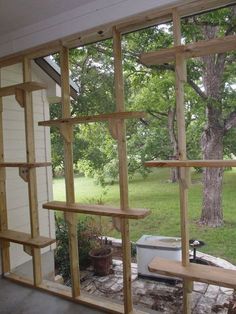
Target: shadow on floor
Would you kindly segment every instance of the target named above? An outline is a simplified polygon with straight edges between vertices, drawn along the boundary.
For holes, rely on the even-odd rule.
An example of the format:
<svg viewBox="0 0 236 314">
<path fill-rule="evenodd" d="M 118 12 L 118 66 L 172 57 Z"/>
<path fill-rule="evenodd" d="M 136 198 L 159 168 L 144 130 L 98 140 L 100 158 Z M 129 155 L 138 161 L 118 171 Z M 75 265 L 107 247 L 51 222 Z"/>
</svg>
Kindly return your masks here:
<svg viewBox="0 0 236 314">
<path fill-rule="evenodd" d="M 43 314 L 41 313 L 49 314 L 69 314 L 104 314 L 104 312 L 99 311 L 88 308 L 78 304 L 76 304 L 58 297 L 50 295 L 46 293 L 22 286 L 5 279 L 0 279 L 0 314 Z"/>
</svg>

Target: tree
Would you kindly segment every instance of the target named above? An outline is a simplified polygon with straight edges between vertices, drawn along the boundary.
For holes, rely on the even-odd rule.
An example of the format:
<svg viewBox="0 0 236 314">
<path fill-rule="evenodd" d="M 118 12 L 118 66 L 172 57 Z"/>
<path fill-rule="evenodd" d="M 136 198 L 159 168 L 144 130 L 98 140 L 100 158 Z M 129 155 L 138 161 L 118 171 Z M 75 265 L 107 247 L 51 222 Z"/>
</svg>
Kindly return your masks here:
<svg viewBox="0 0 236 314">
<path fill-rule="evenodd" d="M 235 81 L 234 70 L 236 65 L 232 63 L 235 59 L 235 53 L 220 53 L 220 54 L 204 56 L 201 59 L 202 66 L 197 70 L 201 73 L 203 89 L 199 90 L 198 93 L 205 105 L 206 115 L 206 121 L 201 139 L 202 154 L 204 159 L 223 159 L 224 155 L 224 140 L 232 128 L 236 127 L 236 108 L 232 98 L 236 92 L 231 88 Z M 203 178 L 203 205 L 200 223 L 206 225 L 213 227 L 217 227 L 223 225 L 222 196 L 223 168 L 205 168 Z M 190 38 L 189 34 L 186 30 L 193 30 L 191 25 L 192 21 L 195 28 L 195 39 L 202 39 L 209 40 L 221 36 L 233 34 L 236 26 L 235 22 L 236 12 L 235 7 L 216 11 L 186 20 L 185 29 L 187 34 L 186 38 Z"/>
</svg>

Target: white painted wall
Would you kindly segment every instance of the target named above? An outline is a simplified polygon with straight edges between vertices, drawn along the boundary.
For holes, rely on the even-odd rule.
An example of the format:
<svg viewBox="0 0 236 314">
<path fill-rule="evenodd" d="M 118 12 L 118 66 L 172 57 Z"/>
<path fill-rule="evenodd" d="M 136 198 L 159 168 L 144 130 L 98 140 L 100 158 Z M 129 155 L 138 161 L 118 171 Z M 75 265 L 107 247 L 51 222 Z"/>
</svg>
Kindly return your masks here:
<svg viewBox="0 0 236 314">
<path fill-rule="evenodd" d="M 56 15 L 51 12 L 51 16 L 46 12 L 47 18 L 41 21 L 28 25 L 27 20 L 27 13 L 18 2 L 14 2 L 14 10 L 12 10 L 10 20 L 5 19 L 5 23 L 10 23 L 10 21 L 14 21 L 14 12 L 20 12 L 17 10 L 22 10 L 21 19 L 25 20 L 25 27 L 21 27 L 14 31 L 6 32 L 0 36 L 0 57 L 8 55 L 29 48 L 61 38 L 83 31 L 111 22 L 143 12 L 153 9 L 167 7 L 179 3 L 188 3 L 188 0 L 104 0 L 89 1 L 81 6 L 78 0 L 78 6 L 72 9 L 68 9 L 65 0 L 60 0 L 65 3 L 65 5 L 61 13 Z M 43 10 L 47 11 L 47 0 L 40 1 L 41 6 L 36 8 L 38 11 Z M 30 9 L 34 11 L 34 6 L 31 0 L 28 0 Z M 0 16 L 5 16 L 4 7 L 1 10 Z M 3 29 L 7 29 L 6 24 Z"/>
<path fill-rule="evenodd" d="M 25 142 L 24 111 L 17 103 L 13 96 L 3 97 L 3 116 L 4 138 L 5 160 L 10 162 L 17 161 L 22 162 L 26 161 Z M 7 168 L 6 173 L 7 200 L 9 229 L 26 232 L 30 232 L 30 224 L 28 204 L 28 193 L 27 184 L 18 176 L 18 168 Z M 46 91 L 38 91 L 33 93 L 33 100 L 35 132 L 36 154 L 36 162 L 50 161 L 50 134 L 49 128 L 39 127 L 38 121 L 49 119 L 49 107 L 46 95 Z M 52 212 L 42 209 L 42 204 L 52 199 L 52 182 L 51 167 L 45 168 L 37 168 L 37 178 L 40 230 L 41 235 L 55 237 L 54 217 Z M 2 87 L 15 84 L 22 82 L 22 70 L 20 65 L 13 66 L 1 69 L 0 74 L 0 81 Z M 11 243 L 11 267 L 13 268 L 31 259 L 29 255 L 25 254 L 23 250 L 23 246 Z M 32 80 L 41 81 L 34 72 Z M 42 253 L 53 248 L 49 247 L 42 250 Z"/>
</svg>

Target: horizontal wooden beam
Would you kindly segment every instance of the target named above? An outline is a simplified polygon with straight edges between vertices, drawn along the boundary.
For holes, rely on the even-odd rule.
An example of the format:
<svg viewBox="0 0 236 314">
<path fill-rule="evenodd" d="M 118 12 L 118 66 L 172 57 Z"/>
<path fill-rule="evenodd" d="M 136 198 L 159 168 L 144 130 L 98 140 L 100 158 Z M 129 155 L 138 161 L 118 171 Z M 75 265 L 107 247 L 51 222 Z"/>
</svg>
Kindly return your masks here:
<svg viewBox="0 0 236 314">
<path fill-rule="evenodd" d="M 181 262 L 167 259 L 159 258 L 161 257 L 156 257 L 149 263 L 148 268 L 150 272 L 154 272 L 163 275 L 172 276 L 184 279 L 188 279 L 192 281 L 196 281 L 226 287 L 236 289 L 236 271 L 234 270 L 225 269 L 217 267 L 192 263 L 184 267 Z"/>
<path fill-rule="evenodd" d="M 67 286 L 46 280 L 43 280 L 42 284 L 36 287 L 34 286 L 32 281 L 28 279 L 13 273 L 9 273 L 11 274 L 4 275 L 4 278 L 8 279 L 13 282 L 39 290 L 73 302 L 79 304 L 92 308 L 103 311 L 106 313 L 117 314 L 124 314 L 124 309 L 123 305 L 113 302 L 109 301 L 108 299 L 92 296 L 88 294 L 83 293 L 83 294 L 75 298 L 72 297 L 71 289 Z M 140 310 L 134 309 L 133 314 L 148 314 L 148 313 Z"/>
<path fill-rule="evenodd" d="M 25 91 L 30 92 L 38 90 L 47 89 L 47 85 L 43 83 L 35 82 L 31 81 L 33 82 L 27 82 L 19 84 L 12 85 L 0 88 L 0 97 L 15 95 L 17 90 L 21 90 Z"/>
<path fill-rule="evenodd" d="M 51 162 L 39 162 L 33 163 L 17 162 L 3 162 L 5 163 L 0 163 L 0 168 L 12 167 L 25 168 L 31 168 L 44 167 L 51 166 Z"/>
<path fill-rule="evenodd" d="M 138 118 L 142 118 L 146 117 L 146 113 L 144 112 L 114 112 L 112 113 L 102 114 L 90 116 L 83 116 L 71 118 L 66 118 L 54 120 L 42 121 L 39 122 L 38 125 L 43 126 L 60 126 L 64 124 L 72 124 L 70 125 L 82 123 L 98 122 L 107 121 L 115 119 L 127 119 Z"/>
<path fill-rule="evenodd" d="M 114 207 L 110 206 L 98 205 L 91 205 L 75 203 L 69 203 L 58 201 L 53 201 L 43 204 L 43 208 L 51 210 L 55 210 L 67 212 L 80 213 L 84 214 L 93 215 L 107 216 L 123 218 L 132 219 L 142 219 L 149 215 L 150 211 L 147 209 L 136 209 L 122 210 L 119 208 Z"/>
<path fill-rule="evenodd" d="M 147 27 L 171 21 L 173 7 L 178 8 L 179 16 L 184 17 L 229 5 L 235 4 L 235 0 L 199 0 L 197 1 L 193 0 L 187 2 L 184 0 L 173 6 L 164 6 L 161 8 L 154 9 L 143 12 L 136 15 L 132 16 L 106 24 L 97 26 L 97 27 L 81 32 L 50 42 L 19 52 L 0 58 L 0 68 L 14 64 L 23 61 L 23 57 L 33 59 L 50 55 L 60 51 L 61 44 L 69 48 L 74 48 L 113 37 L 112 36 L 112 30 L 115 26 L 120 33 L 124 34 Z"/>
<path fill-rule="evenodd" d="M 36 248 L 43 248 L 48 246 L 55 242 L 57 240 L 46 237 L 40 236 L 33 238 L 31 238 L 31 235 L 27 233 L 16 231 L 10 230 L 7 230 L 0 232 L 0 240 L 5 240 L 11 242 L 20 244 L 25 245 Z"/>
<path fill-rule="evenodd" d="M 157 160 L 153 161 L 148 161 L 143 164 L 147 167 L 209 167 L 213 168 L 222 167 L 236 167 L 236 160 L 188 160 L 184 161 L 176 160 Z"/>
<path fill-rule="evenodd" d="M 140 62 L 143 64 L 148 66 L 153 65 L 158 65 L 175 61 L 177 54 L 182 54 L 185 58 L 200 57 L 206 55 L 218 53 L 222 53 L 234 50 L 236 50 L 236 35 L 227 36 L 218 38 L 210 40 L 202 41 L 195 42 L 187 45 L 183 45 L 159 50 L 159 51 L 144 53 L 140 55 Z"/>
</svg>

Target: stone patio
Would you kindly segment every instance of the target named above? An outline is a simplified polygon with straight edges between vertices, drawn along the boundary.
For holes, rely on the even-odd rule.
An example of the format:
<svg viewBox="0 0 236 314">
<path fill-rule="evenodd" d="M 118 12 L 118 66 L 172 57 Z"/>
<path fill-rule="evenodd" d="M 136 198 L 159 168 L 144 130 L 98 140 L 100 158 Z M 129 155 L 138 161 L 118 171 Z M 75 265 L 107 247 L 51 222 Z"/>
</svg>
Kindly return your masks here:
<svg viewBox="0 0 236 314">
<path fill-rule="evenodd" d="M 180 280 L 174 285 L 169 283 L 156 281 L 147 279 L 139 278 L 137 272 L 137 264 L 132 263 L 132 281 L 134 305 L 146 309 L 147 313 L 154 311 L 154 313 L 178 314 L 182 313 L 182 284 Z M 234 290 L 198 282 L 194 282 L 194 287 L 192 297 L 192 314 L 218 313 L 221 314 L 228 313 L 228 309 L 229 301 L 233 299 Z M 91 269 L 90 269 L 82 273 L 82 289 L 91 294 L 96 296 L 105 297 L 120 302 L 123 300 L 123 292 L 122 261 L 118 260 L 113 260 L 113 273 L 107 276 L 103 277 L 94 276 L 94 275 Z M 222 259 L 213 257 L 199 252 L 197 256 L 210 261 L 220 267 L 228 268 L 236 270 L 235 266 Z"/>
</svg>

